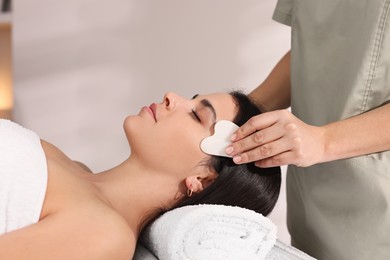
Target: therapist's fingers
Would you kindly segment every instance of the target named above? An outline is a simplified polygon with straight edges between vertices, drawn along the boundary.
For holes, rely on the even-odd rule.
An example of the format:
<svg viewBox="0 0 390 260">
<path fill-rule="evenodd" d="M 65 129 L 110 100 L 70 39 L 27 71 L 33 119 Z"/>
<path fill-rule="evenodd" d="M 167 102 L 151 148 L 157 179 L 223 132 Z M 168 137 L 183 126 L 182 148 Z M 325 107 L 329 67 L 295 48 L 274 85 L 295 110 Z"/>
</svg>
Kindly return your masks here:
<svg viewBox="0 0 390 260">
<path fill-rule="evenodd" d="M 262 168 L 276 167 L 277 166 L 292 164 L 294 156 L 294 154 L 292 151 L 288 151 L 274 156 L 269 158 L 268 158 L 258 161 L 255 162 L 255 166 Z"/>
<path fill-rule="evenodd" d="M 279 111 L 274 111 L 266 113 L 265 113 L 252 117 L 235 132 L 232 137 L 232 141 L 235 142 L 246 137 L 259 130 L 265 129 L 266 128 L 276 123 L 277 122 L 279 117 L 278 118 L 277 114 Z"/>
<path fill-rule="evenodd" d="M 292 149 L 291 143 L 286 140 L 288 138 L 282 138 L 256 147 L 253 149 L 239 154 L 233 157 L 233 161 L 237 164 L 239 164 L 257 161 L 262 160 L 266 158 L 271 158 L 279 154 L 283 153 Z"/>
<path fill-rule="evenodd" d="M 235 142 L 230 145 L 226 150 L 227 153 L 233 156 L 241 153 L 247 151 L 251 150 L 262 145 L 276 140 L 281 138 L 284 134 L 283 129 L 276 123 L 266 128 L 255 132 L 246 137 Z"/>
</svg>

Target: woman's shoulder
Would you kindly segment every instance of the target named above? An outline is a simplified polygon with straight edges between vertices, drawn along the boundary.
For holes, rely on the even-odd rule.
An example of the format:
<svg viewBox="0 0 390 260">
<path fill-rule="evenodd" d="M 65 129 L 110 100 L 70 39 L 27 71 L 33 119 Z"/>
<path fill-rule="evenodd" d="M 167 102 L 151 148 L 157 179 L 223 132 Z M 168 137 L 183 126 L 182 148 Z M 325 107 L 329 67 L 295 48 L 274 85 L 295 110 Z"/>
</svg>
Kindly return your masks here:
<svg viewBox="0 0 390 260">
<path fill-rule="evenodd" d="M 89 167 L 83 163 L 79 161 L 73 160 L 70 158 L 62 151 L 57 147 L 51 143 L 50 143 L 45 140 L 41 139 L 41 145 L 43 149 L 46 156 L 47 160 L 52 160 L 61 161 L 63 165 L 67 165 L 68 167 L 73 169 L 75 170 L 82 171 L 86 173 L 93 173 Z"/>
<path fill-rule="evenodd" d="M 62 151 L 57 147 L 51 143 L 45 140 L 41 139 L 41 145 L 43 149 L 46 156 L 47 160 L 51 160 L 60 161 L 62 165 L 73 164 L 75 163 Z"/>
<path fill-rule="evenodd" d="M 125 219 L 96 196 L 96 190 L 79 175 L 90 174 L 77 163 L 73 161 L 58 148 L 45 140 L 40 140 L 47 159 L 49 179 L 46 197 L 40 221 L 43 223 L 48 221 L 53 222 L 56 232 L 62 236 L 65 234 L 73 238 L 69 246 L 74 247 L 79 246 L 90 255 L 96 253 L 97 259 L 130 259 L 134 251 L 136 243 L 136 237 L 134 232 L 130 228 Z M 94 259 L 95 257 L 88 257 L 88 259 Z"/>
</svg>

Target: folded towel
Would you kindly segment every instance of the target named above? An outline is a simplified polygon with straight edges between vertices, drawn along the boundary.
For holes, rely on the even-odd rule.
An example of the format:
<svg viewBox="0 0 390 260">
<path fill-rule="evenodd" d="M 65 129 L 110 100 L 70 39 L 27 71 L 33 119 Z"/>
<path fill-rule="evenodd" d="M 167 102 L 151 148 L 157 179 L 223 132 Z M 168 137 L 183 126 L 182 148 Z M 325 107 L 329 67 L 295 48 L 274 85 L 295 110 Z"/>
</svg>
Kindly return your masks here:
<svg viewBox="0 0 390 260">
<path fill-rule="evenodd" d="M 46 191 L 47 179 L 47 171 L 46 158 L 41 145 L 40 139 L 35 133 L 16 124 L 8 120 L 0 119 L 0 234 L 15 230 L 37 222 L 40 216 Z"/>
<path fill-rule="evenodd" d="M 276 240 L 276 227 L 270 220 L 255 212 L 250 210 L 237 207 L 218 205 L 197 205 L 195 206 L 188 206 L 169 211 L 156 220 L 145 230 L 141 239 L 146 246 L 160 259 L 165 260 L 203 260 L 207 259 L 220 260 L 236 259 L 257 260 L 264 259 L 273 246 Z"/>
<path fill-rule="evenodd" d="M 277 240 L 271 251 L 267 254 L 266 259 L 267 260 L 314 260 L 316 259 L 312 257 L 294 247 L 287 245 L 282 242 L 278 240 Z"/>
<path fill-rule="evenodd" d="M 277 239 L 275 244 L 266 257 L 265 260 L 315 260 L 315 259 L 301 251 L 289 245 L 287 245 Z M 147 248 L 140 242 L 138 242 L 136 250 L 134 255 L 133 260 L 163 260 L 163 258 L 158 258 Z M 246 259 L 239 258 L 235 260 L 240 260 L 240 259 L 244 260 Z M 168 238 L 160 238 L 161 239 L 170 239 Z"/>
</svg>

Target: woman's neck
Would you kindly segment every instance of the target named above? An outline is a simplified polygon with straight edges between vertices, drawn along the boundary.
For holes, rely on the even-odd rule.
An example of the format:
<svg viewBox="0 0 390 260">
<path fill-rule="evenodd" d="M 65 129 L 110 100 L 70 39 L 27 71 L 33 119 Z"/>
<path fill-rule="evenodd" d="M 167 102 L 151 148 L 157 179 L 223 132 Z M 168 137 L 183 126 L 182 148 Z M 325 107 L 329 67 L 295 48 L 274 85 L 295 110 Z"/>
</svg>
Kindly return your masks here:
<svg viewBox="0 0 390 260">
<path fill-rule="evenodd" d="M 183 191 L 179 191 L 180 181 L 169 175 L 154 171 L 145 167 L 135 158 L 131 157 L 116 167 L 104 172 L 95 174 L 87 179 L 96 187 L 102 200 L 125 218 L 130 227 L 137 236 L 149 219 L 158 216 L 162 209 L 164 211 L 172 207 L 183 195 Z"/>
</svg>

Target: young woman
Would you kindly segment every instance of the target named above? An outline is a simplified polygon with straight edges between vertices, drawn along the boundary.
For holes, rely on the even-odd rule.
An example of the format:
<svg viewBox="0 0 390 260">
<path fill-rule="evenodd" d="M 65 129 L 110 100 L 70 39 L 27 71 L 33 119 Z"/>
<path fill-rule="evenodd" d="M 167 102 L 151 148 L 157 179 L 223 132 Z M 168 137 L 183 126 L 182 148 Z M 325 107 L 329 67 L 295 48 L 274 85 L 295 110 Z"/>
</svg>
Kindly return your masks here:
<svg viewBox="0 0 390 260">
<path fill-rule="evenodd" d="M 105 172 L 97 174 L 91 174 L 87 167 L 71 160 L 56 147 L 42 140 L 41 142 L 47 166 L 47 184 L 45 188 L 44 200 L 40 206 L 39 217 L 34 223 L 0 235 L 0 259 L 132 259 L 138 235 L 145 225 L 163 212 L 179 206 L 202 203 L 208 203 L 240 206 L 268 215 L 276 203 L 280 188 L 280 168 L 261 169 L 249 164 L 236 166 L 230 158 L 215 157 L 207 155 L 200 150 L 200 141 L 213 133 L 215 123 L 220 120 L 229 120 L 241 125 L 250 117 L 260 112 L 242 93 L 234 92 L 229 94 L 218 93 L 186 99 L 172 93 L 166 94 L 161 103 L 142 108 L 138 115 L 127 117 L 124 122 L 124 130 L 131 149 L 130 157 L 119 165 Z M 4 176 L 0 174 L 0 189 L 2 189 L 1 180 Z M 0 211 L 0 219 L 6 214 Z"/>
</svg>

